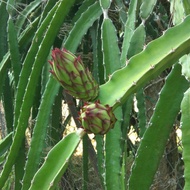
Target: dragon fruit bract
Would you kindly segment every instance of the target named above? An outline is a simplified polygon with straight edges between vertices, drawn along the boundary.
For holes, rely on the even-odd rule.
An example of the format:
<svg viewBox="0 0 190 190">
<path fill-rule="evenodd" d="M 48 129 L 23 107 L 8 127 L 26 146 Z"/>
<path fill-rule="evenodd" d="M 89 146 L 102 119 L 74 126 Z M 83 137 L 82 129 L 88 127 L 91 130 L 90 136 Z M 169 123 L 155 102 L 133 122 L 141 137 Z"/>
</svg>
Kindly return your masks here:
<svg viewBox="0 0 190 190">
<path fill-rule="evenodd" d="M 81 122 L 82 126 L 88 134 L 89 133 L 100 134 L 102 135 L 106 133 L 111 129 L 113 128 L 116 121 L 116 119 L 113 112 L 111 107 L 107 105 L 105 106 L 96 101 L 95 103 L 87 104 L 82 108 L 82 111 L 79 118 Z"/>
<path fill-rule="evenodd" d="M 54 76 L 60 83 L 63 86 L 67 93 L 68 93 L 76 98 L 86 101 L 92 100 L 96 98 L 98 94 L 98 85 L 94 79 L 93 79 L 92 75 L 87 68 L 85 68 L 82 61 L 80 57 L 81 56 L 77 57 L 73 54 L 67 50 L 63 48 L 62 50 L 55 48 L 52 52 L 52 61 L 49 61 L 51 65 L 52 70 L 50 71 Z"/>
</svg>

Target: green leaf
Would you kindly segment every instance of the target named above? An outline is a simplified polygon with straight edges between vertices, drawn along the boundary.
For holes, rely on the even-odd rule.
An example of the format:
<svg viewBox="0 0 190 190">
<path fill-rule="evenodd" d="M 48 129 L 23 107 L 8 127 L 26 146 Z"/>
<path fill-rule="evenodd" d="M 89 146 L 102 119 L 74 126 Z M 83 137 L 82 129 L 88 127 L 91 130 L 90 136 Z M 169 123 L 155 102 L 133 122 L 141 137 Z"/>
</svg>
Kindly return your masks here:
<svg viewBox="0 0 190 190">
<path fill-rule="evenodd" d="M 186 54 L 188 55 L 184 55 L 180 60 L 180 62 L 182 66 L 182 73 L 187 79 L 188 80 L 190 81 L 190 54 Z"/>
<path fill-rule="evenodd" d="M 175 65 L 170 74 L 166 80 L 165 84 L 162 90 L 153 115 L 151 119 L 148 127 L 142 139 L 134 162 L 129 181 L 129 190 L 139 190 L 139 186 L 143 190 L 149 189 L 153 181 L 153 179 L 158 168 L 161 159 L 164 152 L 165 147 L 174 123 L 176 116 L 180 110 L 180 106 L 182 98 L 184 93 L 188 87 L 188 83 L 185 78 L 185 77 L 181 75 L 181 65 Z"/>
<path fill-rule="evenodd" d="M 184 97 L 181 103 L 181 108 L 182 112 L 181 123 L 182 136 L 183 154 L 184 167 L 184 171 L 185 183 L 184 190 L 188 190 L 190 186 L 190 147 L 189 149 L 190 143 L 190 88 L 185 92 Z"/>
<path fill-rule="evenodd" d="M 34 0 L 36 1 L 32 1 L 29 5 L 27 5 L 23 11 L 19 13 L 19 15 L 16 21 L 15 25 L 17 28 L 17 34 L 20 34 L 20 32 L 23 28 L 23 26 L 24 22 L 28 19 L 27 18 L 31 13 L 32 15 L 32 11 L 33 11 L 43 2 L 40 0 Z"/>
<path fill-rule="evenodd" d="M 126 64 L 126 59 L 130 45 L 131 38 L 134 32 L 135 28 L 136 17 L 137 7 L 137 2 L 139 1 L 135 0 L 132 0 L 134 1 L 130 1 L 130 4 L 128 12 L 128 17 L 125 25 L 124 38 L 122 46 L 121 59 L 120 57 L 122 66 L 125 66 Z"/>
<path fill-rule="evenodd" d="M 146 35 L 145 30 L 145 26 L 142 24 L 138 26 L 134 32 L 132 38 L 131 36 L 130 46 L 128 52 L 127 57 L 130 58 L 135 55 L 142 51 L 143 47 L 143 46 L 145 43 L 145 39 Z"/>
<path fill-rule="evenodd" d="M 6 181 L 18 154 L 18 151 L 21 145 L 23 139 L 25 135 L 25 131 L 28 126 L 28 119 L 30 115 L 30 111 L 32 106 L 35 91 L 34 87 L 38 81 L 44 62 L 45 63 L 51 47 L 58 32 L 67 13 L 74 2 L 74 0 L 68 0 L 66 1 L 61 1 L 58 7 L 56 4 L 50 13 L 46 18 L 44 22 L 47 24 L 46 27 L 49 25 L 45 36 L 40 44 L 41 45 L 34 46 L 33 52 L 28 53 L 30 58 L 24 65 L 22 71 L 24 76 L 19 80 L 20 85 L 18 89 L 17 95 L 17 102 L 18 104 L 16 110 L 17 114 L 15 117 L 15 123 L 17 124 L 15 127 L 17 126 L 12 146 L 11 146 L 9 154 L 8 154 L 6 162 L 0 176 L 0 187 L 1 189 Z M 38 36 L 35 37 L 34 44 L 36 41 L 35 40 L 38 40 Z M 42 30 L 45 25 L 41 24 Z M 32 71 L 30 66 L 33 64 Z M 28 76 L 31 71 L 31 77 Z M 46 23 L 50 19 L 51 22 Z M 22 79 L 22 84 L 20 83 Z M 22 100 L 23 103 L 21 107 Z M 18 117 L 19 113 L 21 115 Z M 16 122 L 18 118 L 18 123 Z M 20 94 L 18 92 L 21 91 Z M 25 70 L 24 68 L 25 65 Z M 27 84 L 28 81 L 28 86 Z M 25 96 L 24 93 L 25 91 Z M 23 97 L 24 94 L 24 98 Z"/>
<path fill-rule="evenodd" d="M 7 51 L 8 47 L 7 40 L 7 26 L 8 16 L 9 18 L 6 8 L 6 3 L 5 1 L 1 1 L 0 8 L 0 14 L 1 12 L 0 21 L 1 25 L 0 30 L 0 43 L 1 41 L 0 46 L 0 62 Z"/>
<path fill-rule="evenodd" d="M 106 189 L 112 190 L 121 189 L 121 176 L 120 172 L 121 170 L 121 161 L 122 155 L 120 143 L 121 141 L 121 126 L 122 116 L 122 111 L 121 107 L 118 107 L 114 112 L 115 115 L 117 119 L 117 121 L 113 129 L 109 131 L 106 135 L 105 152 L 105 185 Z"/>
<path fill-rule="evenodd" d="M 102 43 L 104 67 L 105 67 L 105 75 L 104 77 L 105 81 L 109 79 L 107 78 L 116 70 L 120 68 L 121 68 L 119 56 L 119 49 L 117 39 L 116 31 L 114 26 L 111 20 L 108 18 L 109 19 L 104 19 L 102 25 Z"/>
<path fill-rule="evenodd" d="M 100 6 L 101 4 L 102 9 L 109 9 L 111 2 L 111 0 L 99 0 L 100 2 Z"/>
<path fill-rule="evenodd" d="M 94 21 L 98 19 L 102 13 L 100 6 L 98 2 L 95 2 L 95 3 L 87 8 L 87 9 L 76 22 L 74 26 L 70 32 L 68 37 L 65 43 L 65 48 L 70 49 L 66 46 L 69 45 L 70 47 L 74 46 L 73 47 L 80 42 L 83 36 L 87 31 L 89 28 L 94 22 Z M 77 47 L 72 51 L 73 52 L 75 51 Z"/>
<path fill-rule="evenodd" d="M 3 156 L 9 148 L 12 142 L 12 137 L 13 133 L 12 132 L 8 134 L 5 138 L 0 141 L 0 156 Z"/>
<path fill-rule="evenodd" d="M 190 1 L 188 0 L 182 0 L 184 9 L 185 9 L 185 14 L 188 15 L 190 14 Z"/>
<path fill-rule="evenodd" d="M 146 1 L 148 0 L 142 0 L 142 4 L 140 8 L 140 15 L 143 20 L 146 20 L 153 10 L 153 9 L 157 2 L 157 0 L 152 0 Z"/>
<path fill-rule="evenodd" d="M 18 83 L 20 73 L 21 69 L 21 62 L 19 49 L 17 35 L 15 27 L 13 22 L 11 18 L 9 18 L 8 25 L 8 41 L 9 45 L 10 55 L 12 66 L 14 78 L 15 86 L 16 87 Z"/>
<path fill-rule="evenodd" d="M 58 87 L 60 86 L 58 82 L 56 82 L 50 78 L 49 82 L 48 82 L 42 98 L 42 102 L 40 105 L 39 110 L 33 132 L 32 137 L 30 148 L 28 154 L 28 159 L 26 163 L 25 170 L 25 174 L 23 180 L 23 185 L 22 190 L 27 190 L 30 186 L 31 181 L 33 177 L 39 166 L 41 155 L 44 145 L 45 138 L 46 136 L 49 119 L 50 112 L 54 101 L 56 91 L 57 93 L 59 89 Z M 54 92 L 54 93 L 50 93 L 50 92 Z"/>
<path fill-rule="evenodd" d="M 83 130 L 79 130 L 76 132 L 71 133 L 65 137 L 58 143 L 54 146 L 48 154 L 44 163 L 35 175 L 31 185 L 30 190 L 40 190 L 38 189 L 45 190 L 53 189 L 56 187 L 57 183 L 61 178 L 68 165 L 69 160 L 79 143 L 81 139 L 85 133 Z"/>
</svg>

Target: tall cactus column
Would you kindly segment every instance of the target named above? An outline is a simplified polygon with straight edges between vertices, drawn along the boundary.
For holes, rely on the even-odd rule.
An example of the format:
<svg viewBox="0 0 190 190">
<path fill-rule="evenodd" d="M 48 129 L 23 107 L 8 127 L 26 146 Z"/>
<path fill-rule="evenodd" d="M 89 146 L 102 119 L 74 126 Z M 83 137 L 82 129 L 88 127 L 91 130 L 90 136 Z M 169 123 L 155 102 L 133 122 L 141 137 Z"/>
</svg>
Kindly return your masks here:
<svg viewBox="0 0 190 190">
<path fill-rule="evenodd" d="M 121 175 L 121 160 L 122 154 L 120 145 L 121 141 L 121 129 L 122 111 L 121 107 L 119 107 L 113 111 L 117 119 L 114 129 L 110 130 L 106 135 L 105 142 L 104 161 L 103 168 L 105 172 L 104 178 L 104 182 L 106 189 L 113 190 L 117 189 L 121 189 L 122 176 Z M 117 33 L 111 19 L 109 17 L 108 12 L 110 8 L 111 4 L 111 0 L 100 0 L 100 5 L 102 9 L 103 15 L 103 21 L 101 27 L 101 37 L 103 57 L 104 73 L 104 80 L 107 81 L 115 71 L 121 68 L 120 55 L 120 53 L 118 45 Z M 106 97 L 111 96 L 113 95 L 111 94 L 105 94 Z"/>
</svg>

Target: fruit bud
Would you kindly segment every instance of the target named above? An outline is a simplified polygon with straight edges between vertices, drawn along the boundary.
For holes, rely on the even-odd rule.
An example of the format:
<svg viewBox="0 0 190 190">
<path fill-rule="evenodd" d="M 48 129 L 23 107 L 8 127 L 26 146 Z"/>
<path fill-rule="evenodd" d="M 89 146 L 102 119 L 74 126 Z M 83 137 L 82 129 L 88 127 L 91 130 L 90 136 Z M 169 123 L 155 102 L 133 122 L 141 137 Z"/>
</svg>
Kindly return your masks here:
<svg viewBox="0 0 190 190">
<path fill-rule="evenodd" d="M 55 48 L 52 52 L 52 58 L 53 60 L 49 62 L 51 66 L 52 70 L 50 71 L 53 75 L 60 83 L 63 86 L 67 93 L 68 93 L 76 98 L 86 101 L 92 100 L 96 98 L 98 94 L 98 85 L 94 79 L 93 79 L 92 75 L 88 69 L 84 67 L 83 63 L 80 57 L 81 56 L 77 57 L 73 54 L 67 50 L 63 48 L 62 50 Z"/>
<path fill-rule="evenodd" d="M 106 133 L 111 129 L 113 128 L 116 121 L 116 119 L 111 107 L 109 105 L 105 105 L 105 106 L 99 103 L 99 101 L 95 101 L 97 102 L 90 104 L 86 104 L 82 109 L 82 111 L 79 118 L 81 122 L 82 126 L 88 134 L 89 133 L 100 134 L 102 135 Z"/>
</svg>

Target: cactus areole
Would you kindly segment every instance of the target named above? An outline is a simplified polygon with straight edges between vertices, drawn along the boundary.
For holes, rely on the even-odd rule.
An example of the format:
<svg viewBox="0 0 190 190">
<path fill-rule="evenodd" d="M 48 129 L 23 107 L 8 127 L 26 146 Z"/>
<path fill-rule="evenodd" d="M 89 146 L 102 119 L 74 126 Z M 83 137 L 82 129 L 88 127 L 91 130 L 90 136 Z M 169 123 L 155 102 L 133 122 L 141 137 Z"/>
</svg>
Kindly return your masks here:
<svg viewBox="0 0 190 190">
<path fill-rule="evenodd" d="M 52 69 L 50 72 L 52 73 L 56 80 L 58 80 L 62 86 L 63 86 L 67 93 L 68 93 L 76 98 L 86 101 L 92 100 L 96 98 L 98 94 L 99 87 L 95 80 L 93 79 L 92 75 L 88 69 L 84 67 L 84 65 L 80 57 L 81 56 L 77 57 L 73 54 L 67 50 L 63 48 L 62 50 L 55 48 L 52 52 L 52 61 L 49 61 L 50 64 Z"/>
<path fill-rule="evenodd" d="M 116 119 L 112 109 L 113 108 L 108 105 L 105 105 L 105 106 L 99 103 L 99 101 L 94 102 L 96 103 L 92 103 L 90 104 L 86 103 L 82 109 L 79 119 L 80 119 L 82 126 L 85 130 L 87 133 L 102 134 L 100 135 L 106 134 L 109 130 L 113 128 L 116 121 Z"/>
</svg>

